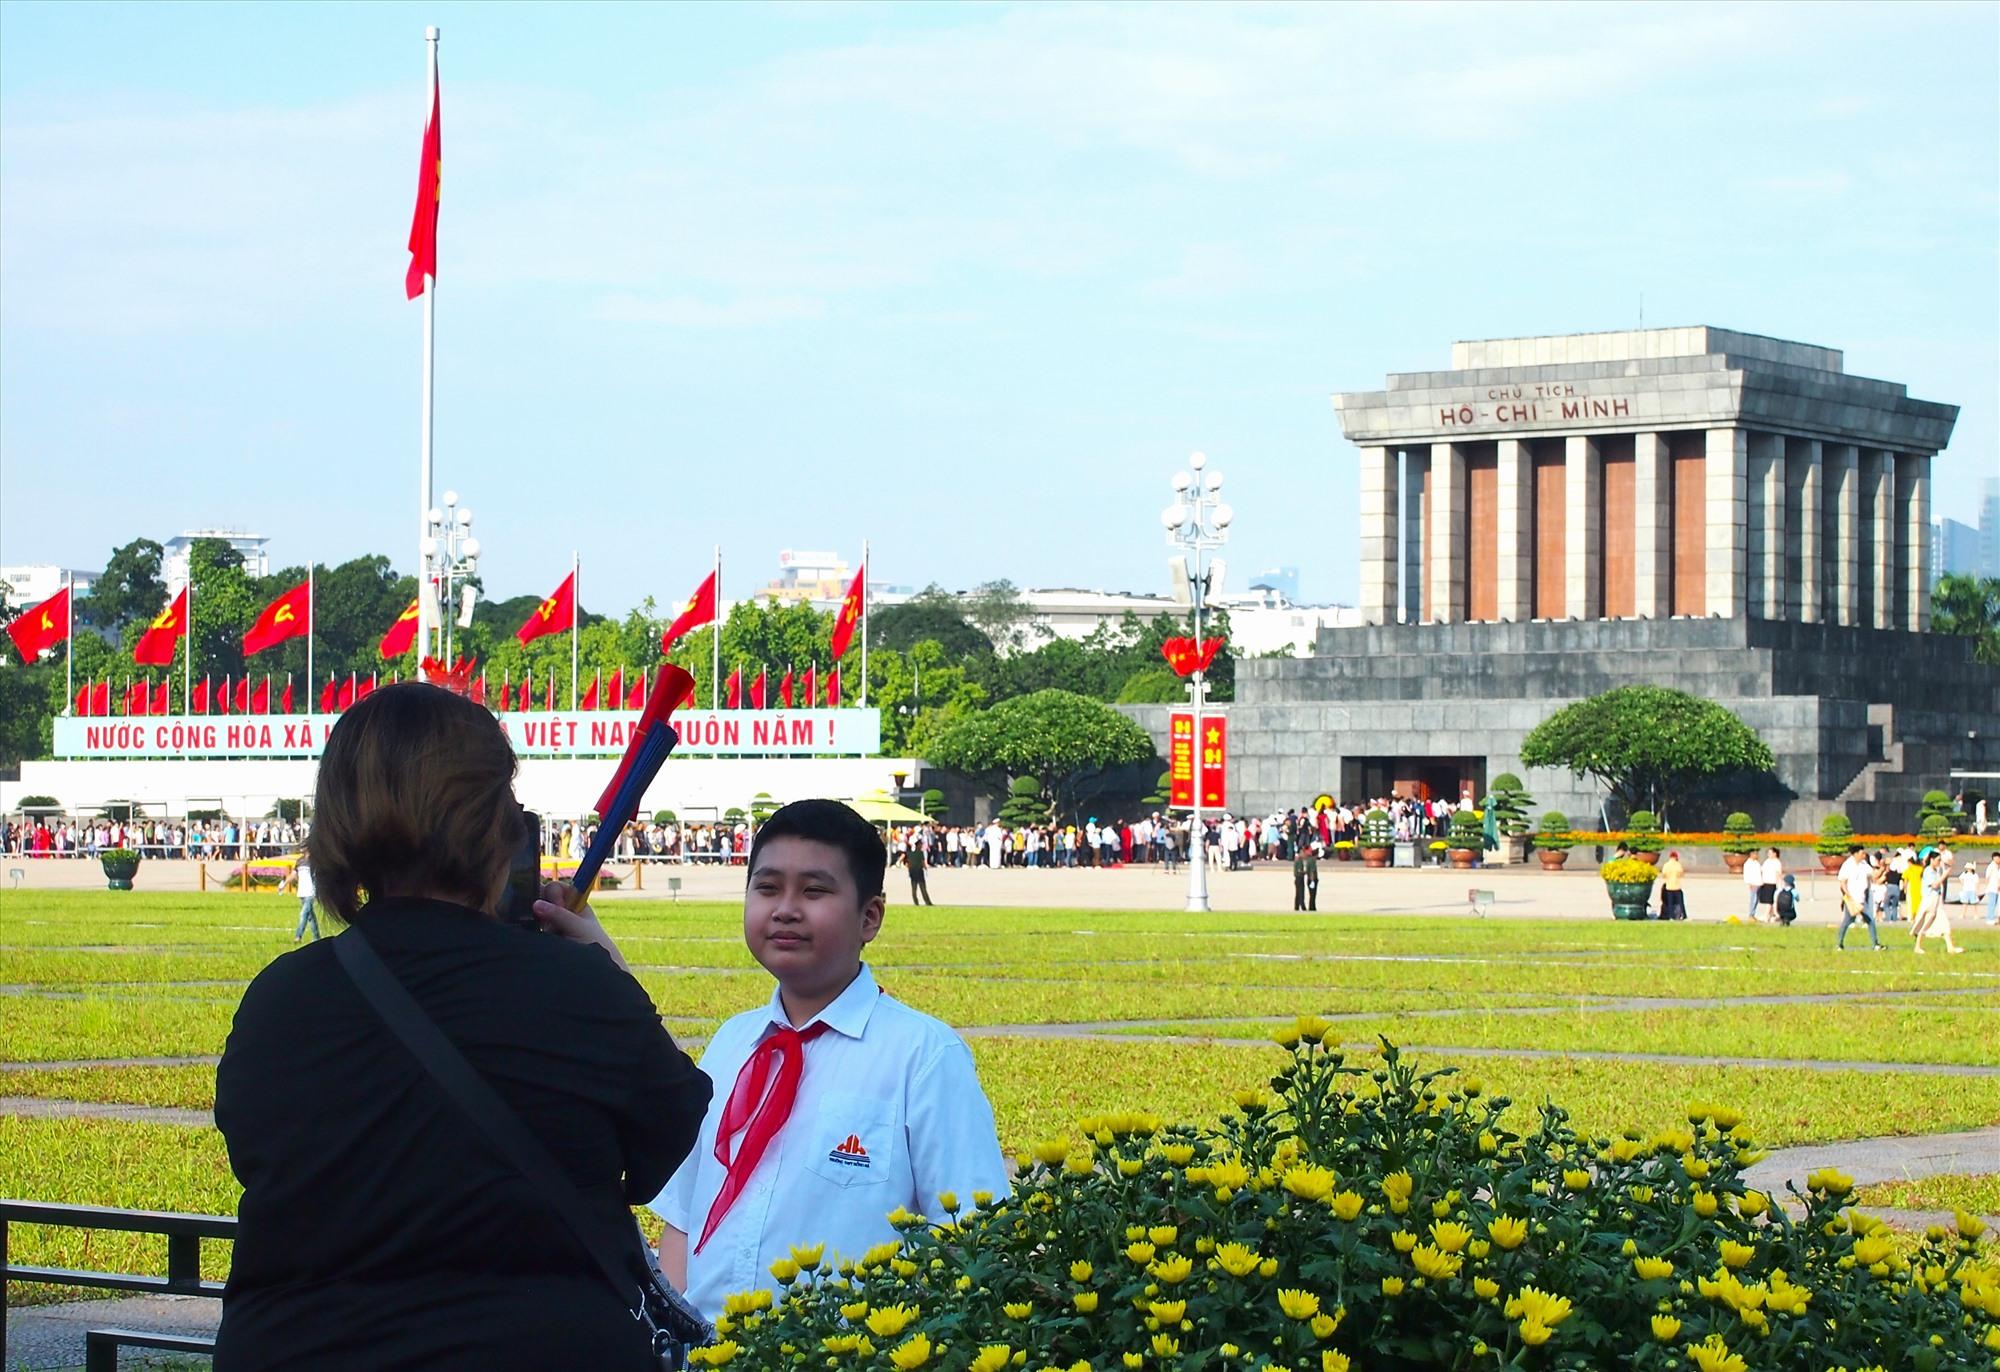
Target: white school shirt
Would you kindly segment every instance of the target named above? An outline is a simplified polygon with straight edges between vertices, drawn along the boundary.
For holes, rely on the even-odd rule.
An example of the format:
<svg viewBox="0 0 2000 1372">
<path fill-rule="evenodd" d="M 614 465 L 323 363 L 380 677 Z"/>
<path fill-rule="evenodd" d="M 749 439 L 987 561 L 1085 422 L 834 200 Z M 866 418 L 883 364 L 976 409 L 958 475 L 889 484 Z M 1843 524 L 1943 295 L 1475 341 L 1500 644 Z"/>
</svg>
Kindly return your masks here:
<svg viewBox="0 0 2000 1372">
<path fill-rule="evenodd" d="M 737 1015 L 720 1026 L 699 1064 L 713 1082 L 713 1096 L 693 1151 L 649 1208 L 689 1236 L 686 1296 L 713 1320 L 731 1293 L 774 1287 L 769 1264 L 788 1255 L 791 1245 L 825 1244 L 827 1262 L 858 1258 L 869 1248 L 899 1237 L 885 1217 L 899 1206 L 940 1220 L 939 1193 L 954 1192 L 965 1211 L 979 1190 L 1003 1197 L 1011 1190 L 991 1108 L 978 1082 L 970 1049 L 949 1026 L 882 993 L 866 965 L 846 990 L 817 1016 L 830 1030 L 804 1046 L 805 1063 L 793 1112 L 704 1248 L 694 1251 L 726 1171 L 714 1156 L 719 1119 L 741 1068 L 771 1027 L 788 1023 L 776 990 L 767 1006 Z"/>
<path fill-rule="evenodd" d="M 1753 856 L 1745 861 L 1742 874 L 1745 885 L 1754 888 L 1764 883 L 1763 866 L 1759 859 Z"/>
</svg>

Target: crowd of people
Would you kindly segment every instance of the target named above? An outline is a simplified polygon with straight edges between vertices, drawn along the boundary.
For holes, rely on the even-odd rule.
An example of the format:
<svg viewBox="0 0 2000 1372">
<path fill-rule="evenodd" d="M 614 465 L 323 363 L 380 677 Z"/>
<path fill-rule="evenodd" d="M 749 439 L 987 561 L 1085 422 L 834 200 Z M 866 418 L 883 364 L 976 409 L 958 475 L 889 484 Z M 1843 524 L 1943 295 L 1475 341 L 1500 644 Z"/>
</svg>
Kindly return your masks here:
<svg viewBox="0 0 2000 1372">
<path fill-rule="evenodd" d="M 271 817 L 248 822 L 225 817 L 203 819 L 120 821 L 106 819 L 82 820 L 59 816 L 23 816 L 0 825 L 0 854 L 41 859 L 91 859 L 108 850 L 130 850 L 148 858 L 231 859 L 273 857 L 296 850 L 305 841 L 311 822 Z"/>
</svg>

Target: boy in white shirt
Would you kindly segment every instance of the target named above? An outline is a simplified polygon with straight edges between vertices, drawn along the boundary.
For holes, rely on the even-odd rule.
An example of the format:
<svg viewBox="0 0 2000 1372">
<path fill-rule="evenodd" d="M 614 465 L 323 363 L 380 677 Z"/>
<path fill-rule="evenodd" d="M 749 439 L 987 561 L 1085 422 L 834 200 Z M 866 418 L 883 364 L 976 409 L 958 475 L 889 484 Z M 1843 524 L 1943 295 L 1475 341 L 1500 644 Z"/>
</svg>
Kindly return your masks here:
<svg viewBox="0 0 2000 1372">
<path fill-rule="evenodd" d="M 659 1254 L 662 1272 L 712 1319 L 732 1293 L 773 1287 L 770 1265 L 797 1247 L 825 1246 L 826 1261 L 859 1258 L 868 1248 L 898 1238 L 886 1215 L 900 1208 L 942 1219 L 939 1196 L 951 1192 L 968 1209 L 977 1193 L 1007 1194 L 1009 1183 L 991 1110 L 977 1079 L 970 1050 L 952 1029 L 882 993 L 860 955 L 881 929 L 886 851 L 873 826 L 839 801 L 807 800 L 784 806 L 758 832 L 750 856 L 743 929 L 749 950 L 778 983 L 769 1004 L 726 1020 L 709 1043 L 700 1064 L 716 1086 L 694 1150 L 651 1205 L 666 1223 Z"/>
</svg>

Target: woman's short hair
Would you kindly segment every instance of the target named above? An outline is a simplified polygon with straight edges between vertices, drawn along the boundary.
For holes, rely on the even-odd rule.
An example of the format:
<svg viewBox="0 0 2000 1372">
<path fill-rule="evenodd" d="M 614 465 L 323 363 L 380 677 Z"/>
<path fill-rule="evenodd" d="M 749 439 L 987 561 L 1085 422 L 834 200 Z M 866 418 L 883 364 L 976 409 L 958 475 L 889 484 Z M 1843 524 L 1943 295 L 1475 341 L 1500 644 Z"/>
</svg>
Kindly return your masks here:
<svg viewBox="0 0 2000 1372">
<path fill-rule="evenodd" d="M 522 833 L 521 809 L 511 790 L 516 758 L 502 727 L 488 710 L 438 686 L 414 682 L 379 688 L 343 714 L 330 733 L 319 766 L 311 828 L 306 845 L 319 899 L 342 921 L 351 921 L 365 900 L 391 894 L 433 893 L 490 911 L 495 908 Z"/>
</svg>

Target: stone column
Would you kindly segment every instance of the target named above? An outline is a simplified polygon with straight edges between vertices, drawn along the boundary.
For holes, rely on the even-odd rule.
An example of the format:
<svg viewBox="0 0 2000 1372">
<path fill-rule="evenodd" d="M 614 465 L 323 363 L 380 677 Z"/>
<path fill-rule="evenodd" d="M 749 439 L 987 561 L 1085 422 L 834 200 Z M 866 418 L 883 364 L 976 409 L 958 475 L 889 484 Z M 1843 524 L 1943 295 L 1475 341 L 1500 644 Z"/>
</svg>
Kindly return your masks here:
<svg viewBox="0 0 2000 1372">
<path fill-rule="evenodd" d="M 1564 598 L 1566 613 L 1570 619 L 1595 620 L 1603 618 L 1601 562 L 1603 552 L 1601 518 L 1602 476 L 1601 452 L 1595 439 L 1587 436 L 1568 436 L 1565 449 Z"/>
<path fill-rule="evenodd" d="M 1398 588 L 1399 546 L 1398 467 L 1395 450 L 1385 446 L 1361 447 L 1359 502 L 1360 506 L 1361 612 L 1364 623 L 1377 625 L 1394 622 Z"/>
<path fill-rule="evenodd" d="M 1521 622 L 1533 618 L 1533 465 L 1526 441 L 1502 438 L 1497 442 L 1497 519 L 1498 561 L 1497 616 L 1503 622 Z"/>
<path fill-rule="evenodd" d="M 1853 444 L 1827 443 L 1822 445 L 1823 484 L 1829 525 L 1832 530 L 1832 565 L 1835 573 L 1829 586 L 1825 622 L 1848 626 L 1859 623 L 1860 545 L 1862 535 L 1861 486 L 1858 449 Z"/>
<path fill-rule="evenodd" d="M 1864 450 L 1862 461 L 1865 515 L 1870 531 L 1868 564 L 1861 569 L 1871 588 L 1870 626 L 1880 629 L 1892 628 L 1896 622 L 1894 562 L 1896 546 L 1895 490 L 1896 456 L 1891 451 Z"/>
<path fill-rule="evenodd" d="M 1747 554 L 1749 614 L 1768 620 L 1784 619 L 1787 611 L 1786 582 L 1786 467 L 1785 438 L 1777 434 L 1751 433 L 1748 444 L 1748 509 Z"/>
<path fill-rule="evenodd" d="M 1402 599 L 1398 622 L 1421 623 L 1426 592 L 1425 581 L 1428 562 L 1425 543 L 1426 486 L 1428 479 L 1428 446 L 1401 450 L 1404 477 L 1403 494 L 1404 503 L 1402 545 Z"/>
<path fill-rule="evenodd" d="M 1427 533 L 1431 587 L 1431 618 L 1434 622 L 1461 623 L 1466 616 L 1466 460 L 1463 445 L 1436 442 L 1430 446 L 1431 526 Z"/>
<path fill-rule="evenodd" d="M 1930 624 L 1930 477 L 1931 459 L 1929 455 L 1901 454 L 1897 458 L 1898 485 L 1901 489 L 1899 503 L 1906 531 L 1904 540 L 1907 598 L 1900 610 L 1902 627 L 1918 632 L 1928 631 Z"/>
<path fill-rule="evenodd" d="M 1786 439 L 1786 554 L 1790 572 L 1785 595 L 1787 617 L 1799 622 L 1819 622 L 1830 591 L 1823 578 L 1824 557 L 1821 544 L 1822 502 L 1822 461 L 1820 440 L 1794 438 Z"/>
<path fill-rule="evenodd" d="M 1634 435 L 1634 614 L 1643 619 L 1665 619 L 1671 616 L 1670 592 L 1671 526 L 1671 486 L 1666 443 L 1661 433 L 1643 432 Z"/>
<path fill-rule="evenodd" d="M 1748 491 L 1748 432 L 1739 428 L 1713 428 L 1706 431 L 1705 569 L 1704 608 L 1710 617 L 1737 618 L 1745 615 L 1747 607 Z"/>
</svg>

